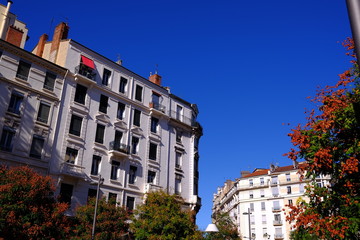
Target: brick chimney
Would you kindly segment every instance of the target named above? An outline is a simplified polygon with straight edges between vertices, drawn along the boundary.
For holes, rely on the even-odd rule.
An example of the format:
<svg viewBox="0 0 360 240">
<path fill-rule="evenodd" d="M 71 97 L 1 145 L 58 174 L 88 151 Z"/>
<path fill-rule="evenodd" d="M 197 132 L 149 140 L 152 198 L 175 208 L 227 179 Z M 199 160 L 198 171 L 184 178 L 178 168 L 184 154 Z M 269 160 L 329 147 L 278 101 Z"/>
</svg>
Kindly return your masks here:
<svg viewBox="0 0 360 240">
<path fill-rule="evenodd" d="M 156 73 L 154 74 L 149 76 L 149 80 L 154 83 L 160 86 L 161 86 L 161 81 L 162 77 Z"/>
<path fill-rule="evenodd" d="M 50 56 L 49 60 L 53 62 L 55 62 L 57 56 L 58 48 L 59 50 L 60 41 L 64 39 L 67 39 L 69 30 L 69 26 L 66 23 L 62 22 L 61 23 L 57 25 L 54 31 L 51 47 L 50 52 Z"/>
<path fill-rule="evenodd" d="M 18 47 L 22 46 L 21 45 L 22 40 L 24 32 L 20 29 L 19 29 L 14 26 L 9 26 L 6 36 L 6 41 Z"/>
<path fill-rule="evenodd" d="M 42 57 L 44 49 L 45 44 L 48 39 L 48 35 L 46 34 L 42 34 L 44 35 L 41 35 L 38 42 L 37 47 L 36 55 L 40 57 Z"/>
</svg>

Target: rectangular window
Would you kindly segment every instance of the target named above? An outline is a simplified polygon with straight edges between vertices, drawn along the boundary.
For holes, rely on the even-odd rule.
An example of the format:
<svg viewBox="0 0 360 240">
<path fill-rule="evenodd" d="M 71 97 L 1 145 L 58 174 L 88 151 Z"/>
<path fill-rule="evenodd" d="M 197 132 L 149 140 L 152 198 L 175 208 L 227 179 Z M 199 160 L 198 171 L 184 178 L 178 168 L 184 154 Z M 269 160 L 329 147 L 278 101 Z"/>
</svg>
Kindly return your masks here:
<svg viewBox="0 0 360 240">
<path fill-rule="evenodd" d="M 136 154 L 138 153 L 138 149 L 139 139 L 138 137 L 134 137 L 133 135 L 132 140 L 132 148 L 131 152 L 132 154 Z"/>
<path fill-rule="evenodd" d="M 156 133 L 157 133 L 157 132 L 159 121 L 157 118 L 151 117 L 151 132 Z"/>
<path fill-rule="evenodd" d="M 80 136 L 82 123 L 82 118 L 78 116 L 74 115 L 72 115 L 70 125 L 69 133 L 77 136 Z"/>
<path fill-rule="evenodd" d="M 28 63 L 21 60 L 20 59 L 16 75 L 16 77 L 21 79 L 27 81 L 29 75 L 30 67 L 31 69 L 31 64 Z"/>
<path fill-rule="evenodd" d="M 128 80 L 126 78 L 122 77 L 121 76 L 120 81 L 119 91 L 120 93 L 124 93 L 126 92 L 126 88 Z"/>
<path fill-rule="evenodd" d="M 279 191 L 278 187 L 273 187 L 271 188 L 273 197 L 278 197 L 279 195 Z"/>
<path fill-rule="evenodd" d="M 293 200 L 291 199 L 288 200 L 288 205 L 292 206 L 293 204 Z"/>
<path fill-rule="evenodd" d="M 97 190 L 95 189 L 93 189 L 89 188 L 88 191 L 88 202 L 91 198 L 95 198 L 97 194 Z"/>
<path fill-rule="evenodd" d="M 300 193 L 304 193 L 304 184 L 301 183 L 299 186 L 299 189 Z"/>
<path fill-rule="evenodd" d="M 108 198 L 108 202 L 111 204 L 112 204 L 116 205 L 117 201 L 117 194 L 115 193 L 109 192 Z"/>
<path fill-rule="evenodd" d="M 182 153 L 178 152 L 174 153 L 176 154 L 175 159 L 175 167 L 179 169 L 181 169 L 182 161 Z"/>
<path fill-rule="evenodd" d="M 104 67 L 102 82 L 102 84 L 107 86 L 108 85 L 111 74 L 111 71 L 105 68 Z"/>
<path fill-rule="evenodd" d="M 177 143 L 181 143 L 182 141 L 182 132 L 181 131 L 177 129 L 176 132 L 176 141 Z"/>
<path fill-rule="evenodd" d="M 182 121 L 183 119 L 183 108 L 179 105 L 177 105 L 176 114 L 176 119 Z"/>
<path fill-rule="evenodd" d="M 265 203 L 266 202 L 261 202 L 261 210 L 264 211 L 266 210 Z"/>
<path fill-rule="evenodd" d="M 124 134 L 120 131 L 117 131 L 116 129 L 115 133 L 114 144 L 114 149 L 116 150 L 120 149 L 122 136 Z"/>
<path fill-rule="evenodd" d="M 158 159 L 157 158 L 157 147 L 158 145 L 154 143 L 150 142 L 149 149 L 149 159 L 154 160 Z"/>
<path fill-rule="evenodd" d="M 129 173 L 129 184 L 134 184 L 136 180 L 136 176 L 137 168 L 136 166 L 130 166 Z"/>
<path fill-rule="evenodd" d="M 99 112 L 105 113 L 105 114 L 107 113 L 108 101 L 108 97 L 104 95 L 101 94 L 100 99 L 99 108 Z"/>
<path fill-rule="evenodd" d="M 75 164 L 78 153 L 78 150 L 68 147 L 67 146 L 65 158 L 65 162 L 72 163 L 70 164 Z"/>
<path fill-rule="evenodd" d="M 117 180 L 118 179 L 118 175 L 120 164 L 118 161 L 112 161 L 111 170 L 111 174 L 110 178 L 113 180 Z"/>
<path fill-rule="evenodd" d="M 125 108 L 125 104 L 124 104 L 120 102 L 118 102 L 117 117 L 118 119 L 123 120 L 124 116 Z"/>
<path fill-rule="evenodd" d="M 260 185 L 264 185 L 265 181 L 264 183 L 264 178 L 262 178 L 264 177 L 260 178 Z"/>
<path fill-rule="evenodd" d="M 48 72 L 47 71 L 45 78 L 43 88 L 48 90 L 53 91 L 54 89 L 55 82 L 56 76 L 55 74 Z"/>
<path fill-rule="evenodd" d="M 104 140 L 105 126 L 100 124 L 97 124 L 97 125 L 96 131 L 95 142 L 103 144 Z"/>
<path fill-rule="evenodd" d="M 101 161 L 101 157 L 99 156 L 93 155 L 91 170 L 91 175 L 98 175 L 99 173 L 99 169 Z"/>
<path fill-rule="evenodd" d="M 271 178 L 271 183 L 272 185 L 276 185 L 278 182 L 278 178 L 279 177 L 275 176 Z"/>
<path fill-rule="evenodd" d="M 253 197 L 253 192 L 251 190 L 249 193 L 249 197 L 251 200 L 254 196 Z"/>
<path fill-rule="evenodd" d="M 290 173 L 286 174 L 286 178 L 287 182 L 290 182 L 291 180 L 290 174 L 288 174 Z"/>
<path fill-rule="evenodd" d="M 262 224 L 266 224 L 267 223 L 266 219 L 266 215 L 262 215 Z"/>
<path fill-rule="evenodd" d="M 287 194 L 291 194 L 292 193 L 291 186 L 287 186 Z"/>
<path fill-rule="evenodd" d="M 127 196 L 127 200 L 126 205 L 127 209 L 131 211 L 134 209 L 135 205 L 135 198 L 133 197 Z"/>
<path fill-rule="evenodd" d="M 23 101 L 23 94 L 20 93 L 16 91 L 13 91 L 11 96 L 9 105 L 8 107 L 8 111 L 16 114 L 20 114 L 20 108 Z"/>
<path fill-rule="evenodd" d="M 141 102 L 142 100 L 142 95 L 143 87 L 138 85 L 136 85 L 135 99 Z"/>
<path fill-rule="evenodd" d="M 39 159 L 41 158 L 44 142 L 44 138 L 43 138 L 40 136 L 34 135 L 33 138 L 31 146 L 30 155 L 30 157 L 39 158 Z"/>
<path fill-rule="evenodd" d="M 253 179 L 249 179 L 249 186 L 252 187 L 253 185 Z"/>
<path fill-rule="evenodd" d="M 156 175 L 156 172 L 152 171 L 149 170 L 148 172 L 148 176 L 147 183 L 154 183 Z"/>
<path fill-rule="evenodd" d="M 11 152 L 13 147 L 13 139 L 15 135 L 15 130 L 11 128 L 7 127 L 4 127 L 3 130 L 1 137 L 0 144 L 0 149 L 6 151 Z"/>
<path fill-rule="evenodd" d="M 73 192 L 73 185 L 68 184 L 64 183 L 61 183 L 60 192 L 60 197 L 59 202 L 67 203 L 67 204 L 71 205 L 71 200 Z"/>
<path fill-rule="evenodd" d="M 250 203 L 250 211 L 253 212 L 254 212 L 254 203 Z"/>
<path fill-rule="evenodd" d="M 134 109 L 134 114 L 133 125 L 140 127 L 140 121 L 141 115 L 141 111 L 140 111 L 136 109 Z"/>
<path fill-rule="evenodd" d="M 181 175 L 177 174 L 176 173 L 175 180 L 175 194 L 180 194 L 181 192 Z"/>
<path fill-rule="evenodd" d="M 42 102 L 41 102 L 39 106 L 38 114 L 37 119 L 37 121 L 47 124 L 48 123 L 48 119 L 50 110 L 50 105 L 46 103 Z"/>
<path fill-rule="evenodd" d="M 260 191 L 260 193 L 261 197 L 265 197 L 265 192 L 262 188 Z"/>
<path fill-rule="evenodd" d="M 250 215 L 250 221 L 253 226 L 255 223 L 255 217 L 252 213 L 252 215 Z M 254 232 L 253 230 L 252 232 Z"/>
<path fill-rule="evenodd" d="M 280 202 L 278 201 L 274 201 L 273 204 L 273 210 L 277 211 L 280 210 Z"/>
<path fill-rule="evenodd" d="M 87 91 L 87 87 L 83 86 L 84 85 L 77 84 L 75 94 L 74 101 L 81 104 L 85 104 L 85 102 Z"/>
</svg>

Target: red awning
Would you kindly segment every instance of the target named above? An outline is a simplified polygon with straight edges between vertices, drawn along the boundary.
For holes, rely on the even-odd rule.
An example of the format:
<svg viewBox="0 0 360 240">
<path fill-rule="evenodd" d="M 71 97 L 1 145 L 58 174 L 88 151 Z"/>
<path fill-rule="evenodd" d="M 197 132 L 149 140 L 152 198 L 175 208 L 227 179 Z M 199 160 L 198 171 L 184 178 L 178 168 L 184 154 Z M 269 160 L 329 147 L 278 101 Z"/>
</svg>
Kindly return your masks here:
<svg viewBox="0 0 360 240">
<path fill-rule="evenodd" d="M 94 61 L 84 56 L 81 56 L 81 60 L 83 64 L 93 69 L 95 69 L 94 62 Z"/>
</svg>

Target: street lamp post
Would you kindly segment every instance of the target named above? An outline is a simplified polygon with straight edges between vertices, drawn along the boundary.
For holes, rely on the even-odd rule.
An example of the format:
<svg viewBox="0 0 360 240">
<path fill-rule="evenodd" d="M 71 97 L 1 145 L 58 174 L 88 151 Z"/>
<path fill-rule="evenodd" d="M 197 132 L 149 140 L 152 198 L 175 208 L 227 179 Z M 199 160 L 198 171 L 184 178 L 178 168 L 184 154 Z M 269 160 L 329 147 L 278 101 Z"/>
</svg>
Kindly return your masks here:
<svg viewBox="0 0 360 240">
<path fill-rule="evenodd" d="M 207 227 L 205 231 L 205 232 L 209 234 L 210 238 L 212 239 L 211 235 L 212 233 L 219 232 L 218 228 L 217 227 L 214 223 L 210 223 Z"/>
<path fill-rule="evenodd" d="M 359 60 L 360 62 L 360 4 L 359 0 L 346 0 L 347 7 L 351 30 L 352 31 L 352 35 L 354 42 L 355 50 L 357 57 L 357 62 L 360 67 Z"/>
<path fill-rule="evenodd" d="M 103 183 L 104 179 L 100 177 L 102 176 L 100 174 L 99 177 L 97 184 L 97 191 L 95 205 L 94 213 L 93 224 L 92 229 L 91 240 L 94 240 L 95 230 L 96 224 L 97 210 L 99 195 L 100 189 L 100 185 Z"/>
<path fill-rule="evenodd" d="M 248 215 L 248 219 L 249 231 L 249 239 L 251 240 L 251 230 L 250 217 L 251 213 L 250 208 L 248 208 L 248 212 L 244 212 L 243 215 Z"/>
</svg>

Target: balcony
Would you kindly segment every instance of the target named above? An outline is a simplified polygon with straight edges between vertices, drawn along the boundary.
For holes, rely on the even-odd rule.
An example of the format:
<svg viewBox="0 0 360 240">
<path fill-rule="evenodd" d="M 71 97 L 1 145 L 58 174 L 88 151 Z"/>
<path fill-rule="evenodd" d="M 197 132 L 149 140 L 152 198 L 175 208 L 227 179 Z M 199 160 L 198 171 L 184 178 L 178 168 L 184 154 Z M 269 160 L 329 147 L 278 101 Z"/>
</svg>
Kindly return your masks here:
<svg viewBox="0 0 360 240">
<path fill-rule="evenodd" d="M 273 207 L 272 210 L 274 212 L 280 212 L 281 210 L 281 208 L 279 207 Z"/>
<path fill-rule="evenodd" d="M 274 237 L 275 240 L 279 240 L 284 239 L 284 235 L 282 234 L 275 234 Z"/>
<path fill-rule="evenodd" d="M 278 226 L 282 225 L 282 221 L 280 220 L 274 220 L 273 223 L 274 226 Z"/>
<path fill-rule="evenodd" d="M 149 105 L 150 108 L 154 109 L 163 113 L 165 113 L 166 108 L 165 106 L 155 102 L 150 102 Z"/>
<path fill-rule="evenodd" d="M 85 168 L 81 166 L 66 162 L 64 162 L 63 164 L 62 162 L 60 173 L 61 171 L 61 174 L 70 176 L 80 178 L 84 178 L 85 176 L 84 170 Z"/>
<path fill-rule="evenodd" d="M 82 76 L 90 80 L 95 81 L 96 74 L 93 70 L 93 69 L 90 68 L 83 64 L 78 65 L 80 66 L 75 67 L 75 74 L 81 75 Z"/>
<path fill-rule="evenodd" d="M 119 157 L 127 157 L 130 152 L 130 146 L 129 146 L 125 144 L 119 143 L 112 141 L 111 143 L 110 141 L 109 151 L 110 149 L 109 153 L 114 156 Z"/>
<path fill-rule="evenodd" d="M 145 191 L 146 193 L 151 192 L 162 190 L 162 187 L 151 183 L 147 183 L 145 187 Z"/>
<path fill-rule="evenodd" d="M 178 112 L 174 111 L 169 111 L 169 114 L 172 119 L 176 119 L 176 120 L 188 125 L 193 126 L 191 127 L 196 127 L 196 124 L 197 122 L 190 118 L 186 117 Z"/>
</svg>

